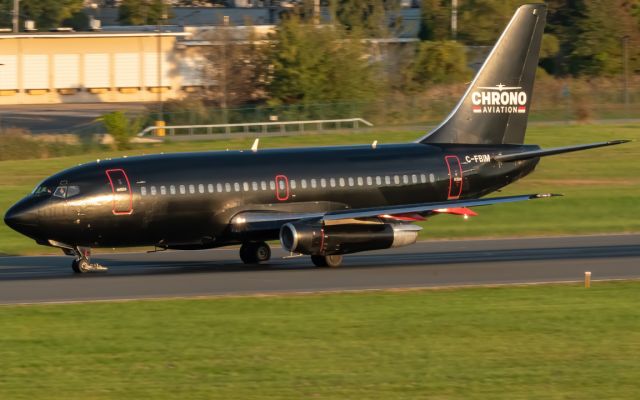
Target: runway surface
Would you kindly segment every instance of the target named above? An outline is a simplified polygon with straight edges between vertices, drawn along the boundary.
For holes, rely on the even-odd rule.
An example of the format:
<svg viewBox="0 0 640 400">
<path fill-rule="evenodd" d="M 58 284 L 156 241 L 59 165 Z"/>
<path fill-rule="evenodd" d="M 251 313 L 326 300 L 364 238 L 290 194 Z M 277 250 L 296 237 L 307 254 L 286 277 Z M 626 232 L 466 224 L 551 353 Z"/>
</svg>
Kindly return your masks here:
<svg viewBox="0 0 640 400">
<path fill-rule="evenodd" d="M 640 235 L 616 235 L 611 236 L 556 237 L 548 238 L 423 242 L 403 248 L 348 255 L 342 267 L 335 269 L 313 267 L 308 257 L 282 259 L 284 251 L 274 248 L 272 260 L 265 266 L 245 266 L 239 261 L 236 249 L 183 252 L 133 253 L 95 256 L 94 260 L 108 266 L 109 272 L 74 275 L 70 267 L 71 258 L 62 256 L 20 257 L 0 257 L 0 304 L 81 301 L 149 298 L 335 291 L 369 289 L 576 281 L 583 279 L 584 271 L 591 271 L 594 279 L 640 279 Z"/>
</svg>

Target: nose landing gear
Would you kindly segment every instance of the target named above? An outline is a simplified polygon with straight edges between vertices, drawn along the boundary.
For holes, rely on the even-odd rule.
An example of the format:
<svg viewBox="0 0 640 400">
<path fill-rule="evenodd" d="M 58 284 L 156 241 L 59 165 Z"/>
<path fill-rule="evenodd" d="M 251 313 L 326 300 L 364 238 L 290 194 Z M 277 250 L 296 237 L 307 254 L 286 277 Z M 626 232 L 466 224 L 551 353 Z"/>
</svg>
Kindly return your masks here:
<svg viewBox="0 0 640 400">
<path fill-rule="evenodd" d="M 96 263 L 90 263 L 91 249 L 77 246 L 73 248 L 73 253 L 76 258 L 72 262 L 72 268 L 75 273 L 80 274 L 90 272 L 96 272 L 107 271 L 108 268 Z"/>
</svg>

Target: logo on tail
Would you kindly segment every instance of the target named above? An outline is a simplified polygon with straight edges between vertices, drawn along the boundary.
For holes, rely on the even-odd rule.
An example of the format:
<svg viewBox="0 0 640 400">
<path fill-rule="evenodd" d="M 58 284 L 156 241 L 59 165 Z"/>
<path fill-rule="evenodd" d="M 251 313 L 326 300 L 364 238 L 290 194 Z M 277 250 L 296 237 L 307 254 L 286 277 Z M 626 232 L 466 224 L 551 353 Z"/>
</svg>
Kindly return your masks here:
<svg viewBox="0 0 640 400">
<path fill-rule="evenodd" d="M 473 113 L 489 114 L 518 113 L 526 113 L 527 93 L 521 89 L 523 87 L 507 86 L 501 83 L 493 87 L 478 87 L 479 90 L 471 92 L 472 108 Z"/>
</svg>

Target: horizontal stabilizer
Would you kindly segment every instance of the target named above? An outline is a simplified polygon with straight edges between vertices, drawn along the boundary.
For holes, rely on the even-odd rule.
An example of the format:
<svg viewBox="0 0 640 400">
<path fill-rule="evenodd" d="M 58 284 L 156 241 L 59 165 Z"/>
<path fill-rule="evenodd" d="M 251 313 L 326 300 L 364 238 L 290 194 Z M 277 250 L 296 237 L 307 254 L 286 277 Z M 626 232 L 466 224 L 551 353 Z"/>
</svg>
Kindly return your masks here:
<svg viewBox="0 0 640 400">
<path fill-rule="evenodd" d="M 629 142 L 629 140 L 614 140 L 616 141 L 602 142 L 582 145 L 561 147 L 557 148 L 536 150 L 512 154 L 497 155 L 492 157 L 494 161 L 501 162 L 507 162 L 531 159 L 534 158 L 559 154 L 590 149 L 601 147 L 621 144 Z"/>
</svg>

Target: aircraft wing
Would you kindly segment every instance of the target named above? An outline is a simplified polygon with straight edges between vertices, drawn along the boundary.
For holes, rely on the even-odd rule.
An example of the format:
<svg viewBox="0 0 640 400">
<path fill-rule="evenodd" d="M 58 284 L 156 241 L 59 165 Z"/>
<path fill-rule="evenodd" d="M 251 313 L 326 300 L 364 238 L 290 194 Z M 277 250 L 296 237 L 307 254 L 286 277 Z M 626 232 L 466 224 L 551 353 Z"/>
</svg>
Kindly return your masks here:
<svg viewBox="0 0 640 400">
<path fill-rule="evenodd" d="M 352 219 L 383 216 L 390 216 L 412 214 L 425 214 L 435 212 L 443 212 L 442 210 L 454 208 L 456 209 L 522 201 L 536 199 L 560 196 L 556 194 L 529 194 L 521 195 L 481 199 L 459 200 L 413 204 L 409 205 L 391 206 L 335 211 L 327 213 L 321 218 L 325 221 L 332 221 L 344 219 Z"/>
<path fill-rule="evenodd" d="M 232 229 L 236 231 L 258 231 L 264 229 L 275 229 L 285 223 L 299 220 L 312 219 L 317 219 L 329 224 L 343 221 L 370 218 L 377 218 L 394 219 L 402 221 L 413 221 L 421 219 L 413 216 L 429 215 L 436 213 L 447 213 L 459 215 L 476 215 L 467 207 L 474 207 L 560 196 L 556 194 L 529 194 L 523 195 L 477 199 L 447 201 L 394 206 L 389 206 L 355 209 L 348 209 L 326 212 L 293 213 L 273 211 L 244 211 L 237 214 L 231 220 Z"/>
</svg>

